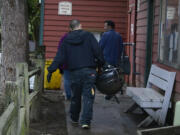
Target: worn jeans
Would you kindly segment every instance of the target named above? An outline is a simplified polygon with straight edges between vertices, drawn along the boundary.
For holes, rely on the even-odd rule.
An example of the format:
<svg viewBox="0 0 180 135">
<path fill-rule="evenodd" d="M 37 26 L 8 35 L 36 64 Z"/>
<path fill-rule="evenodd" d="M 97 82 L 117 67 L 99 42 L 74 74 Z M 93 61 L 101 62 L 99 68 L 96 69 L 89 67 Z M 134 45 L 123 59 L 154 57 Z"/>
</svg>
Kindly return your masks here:
<svg viewBox="0 0 180 135">
<path fill-rule="evenodd" d="M 71 80 L 72 96 L 70 109 L 71 119 L 75 121 L 78 121 L 81 110 L 81 101 L 82 99 L 83 107 L 81 117 L 81 124 L 90 124 L 92 119 L 93 111 L 93 106 L 95 95 L 95 88 L 96 74 L 96 70 L 92 68 L 81 68 L 83 69 L 76 70 L 71 72 Z"/>
<path fill-rule="evenodd" d="M 70 76 L 70 72 L 68 70 L 64 70 L 64 87 L 66 95 L 66 99 L 71 99 L 71 87 Z"/>
</svg>

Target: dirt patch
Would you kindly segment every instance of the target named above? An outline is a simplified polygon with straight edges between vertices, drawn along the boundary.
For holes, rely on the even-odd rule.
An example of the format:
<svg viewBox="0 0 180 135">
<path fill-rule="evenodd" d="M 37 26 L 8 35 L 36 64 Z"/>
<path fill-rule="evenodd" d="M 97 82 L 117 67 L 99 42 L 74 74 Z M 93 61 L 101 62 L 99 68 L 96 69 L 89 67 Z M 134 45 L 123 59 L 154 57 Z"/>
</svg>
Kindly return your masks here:
<svg viewBox="0 0 180 135">
<path fill-rule="evenodd" d="M 30 135 L 67 135 L 66 118 L 64 102 L 64 96 L 63 96 L 61 91 L 47 91 L 43 93 L 41 100 L 40 116 L 40 120 L 35 122 L 31 122 L 30 125 Z"/>
</svg>

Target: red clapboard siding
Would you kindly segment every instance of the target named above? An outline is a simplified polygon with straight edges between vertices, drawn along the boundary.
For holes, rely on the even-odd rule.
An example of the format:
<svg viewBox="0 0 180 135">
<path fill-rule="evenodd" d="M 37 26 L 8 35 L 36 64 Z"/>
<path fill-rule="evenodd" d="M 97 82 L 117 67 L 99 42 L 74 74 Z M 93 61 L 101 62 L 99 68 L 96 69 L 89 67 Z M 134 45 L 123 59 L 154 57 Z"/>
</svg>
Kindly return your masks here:
<svg viewBox="0 0 180 135">
<path fill-rule="evenodd" d="M 92 12 L 88 11 L 82 11 L 84 12 L 80 11 L 76 11 L 72 13 L 74 16 L 83 16 L 87 17 L 85 16 L 90 17 L 102 17 L 100 16 L 112 17 L 112 14 L 114 18 L 118 18 L 120 14 L 121 15 L 124 16 L 125 13 L 123 12 L 118 12 L 120 13 L 116 12 L 110 12 L 112 13 L 108 12 L 102 12 L 90 11 Z M 54 13 L 57 13 L 57 10 L 45 10 L 45 15 L 54 15 Z M 124 17 L 122 18 L 126 18 L 128 17 Z"/>
<path fill-rule="evenodd" d="M 145 26 L 146 27 L 147 26 L 147 22 L 146 18 L 141 19 L 137 20 L 137 25 L 138 27 L 142 27 Z M 144 29 L 143 27 L 142 29 Z"/>
<path fill-rule="evenodd" d="M 136 38 L 137 42 L 141 42 L 142 40 L 142 42 L 146 40 L 146 35 L 142 34 L 138 34 Z"/>
<path fill-rule="evenodd" d="M 43 24 L 45 25 L 56 26 L 64 26 L 70 22 L 68 21 L 62 21 L 60 24 L 59 21 L 47 21 Z M 98 28 L 102 28 L 102 23 L 98 22 L 84 22 L 84 25 L 82 26 L 92 27 L 96 26 Z M 119 27 L 119 29 L 123 29 L 124 28 L 122 24 L 125 24 L 123 23 L 121 24 L 117 24 L 116 26 L 117 30 Z"/>
<path fill-rule="evenodd" d="M 59 42 L 57 41 L 48 41 L 50 42 L 45 42 L 45 44 L 43 44 L 47 47 L 46 48 L 49 46 L 52 47 L 56 47 L 57 48 Z"/>
<path fill-rule="evenodd" d="M 140 6 L 140 10 L 137 13 L 137 17 L 136 32 L 137 30 L 136 35 L 136 62 L 135 60 L 136 66 L 136 72 L 140 73 L 140 75 L 136 76 L 136 86 L 143 86 L 144 84 L 144 78 L 145 66 L 146 46 L 146 42 L 147 26 L 147 1 L 143 1 L 141 0 Z"/>
<path fill-rule="evenodd" d="M 113 2 L 108 0 L 100 1 L 95 1 L 81 0 L 69 0 L 67 1 L 72 2 L 72 3 L 75 7 L 76 5 L 79 6 L 86 6 L 86 5 L 90 6 L 94 6 L 107 7 L 121 7 L 123 4 L 123 6 L 127 6 L 127 1 L 125 0 L 120 0 L 120 3 L 119 0 L 117 1 L 113 1 Z M 46 0 L 45 3 L 46 4 L 56 4 L 61 1 L 63 0 Z"/>
<path fill-rule="evenodd" d="M 146 34 L 147 33 L 147 29 L 146 29 L 142 27 L 140 30 L 140 28 L 136 30 L 138 31 L 136 33 L 141 35 L 142 34 Z"/>
<path fill-rule="evenodd" d="M 53 36 L 62 37 L 63 36 L 65 32 L 61 32 L 53 31 L 48 31 L 44 32 L 44 37 L 49 36 Z M 122 32 L 121 32 L 121 34 L 126 34 Z"/>
<path fill-rule="evenodd" d="M 145 58 L 141 57 L 137 57 L 139 58 L 136 58 L 136 62 L 139 66 L 139 67 L 143 68 L 141 67 L 143 66 L 144 68 L 145 65 L 145 61 L 143 59 Z M 142 70 L 144 71 L 145 69 Z M 141 65 L 142 66 L 140 66 L 140 65 Z M 142 71 L 141 70 L 141 72 L 142 72 Z M 143 73 L 144 73 L 144 72 L 143 72 Z"/>
<path fill-rule="evenodd" d="M 161 6 L 156 6 L 155 8 L 154 15 L 159 17 L 160 7 Z"/>
<path fill-rule="evenodd" d="M 138 42 L 138 44 L 136 46 L 136 50 L 146 50 L 146 47 L 145 42 Z"/>
<path fill-rule="evenodd" d="M 154 33 L 157 34 L 159 33 L 159 24 L 155 25 L 154 26 Z"/>
<path fill-rule="evenodd" d="M 146 57 L 145 52 L 146 54 L 145 50 L 137 49 L 136 52 L 136 56 L 137 58 L 141 58 L 145 59 L 145 55 Z M 139 62 L 138 64 L 140 64 Z M 142 62 L 143 62 L 143 61 L 142 60 Z"/>
<path fill-rule="evenodd" d="M 56 41 L 57 43 L 60 39 L 59 36 L 44 36 L 44 42 L 47 42 L 52 41 L 50 42 Z M 43 43 L 45 44 L 47 43 Z M 62 34 L 62 36 L 63 36 L 63 35 Z"/>
<path fill-rule="evenodd" d="M 47 50 L 46 49 L 45 57 L 46 59 L 53 58 L 55 57 L 56 53 L 55 52 L 51 52 Z"/>
<path fill-rule="evenodd" d="M 57 47 L 58 46 L 54 46 L 52 47 L 51 45 L 50 47 L 46 47 L 46 51 L 53 53 L 56 53 Z"/>
<path fill-rule="evenodd" d="M 160 6 L 160 1 L 162 0 L 156 0 L 155 2 L 155 6 Z"/>
<path fill-rule="evenodd" d="M 70 29 L 68 27 L 54 26 L 44 25 L 44 32 L 47 31 L 60 31 L 63 32 L 61 31 L 66 32 Z"/>
<path fill-rule="evenodd" d="M 141 11 L 145 11 L 144 10 L 146 11 L 148 7 L 148 3 L 147 2 L 143 3 L 141 1 L 141 6 L 140 4 L 141 8 Z"/>
<path fill-rule="evenodd" d="M 129 7 L 133 7 L 135 5 L 135 1 L 133 0 L 129 0 Z"/>
<path fill-rule="evenodd" d="M 95 31 L 103 32 L 104 22 L 106 20 L 112 20 L 115 22 L 116 26 L 116 31 L 120 33 L 123 37 L 123 40 L 126 41 L 127 35 L 127 28 L 128 4 L 128 0 L 97 0 L 99 1 L 91 0 L 69 0 L 67 1 L 72 2 L 72 16 L 70 16 L 58 15 L 58 3 L 64 0 L 46 0 L 45 3 L 44 25 L 44 35 L 43 42 L 46 47 L 46 57 L 47 59 L 51 59 L 55 56 L 57 49 L 58 43 L 60 39 L 63 35 L 69 31 L 68 27 L 69 21 L 73 19 L 77 19 L 81 21 L 84 30 Z"/>
<path fill-rule="evenodd" d="M 143 10 L 143 11 L 138 12 L 137 19 L 142 19 L 147 18 L 147 10 Z"/>
<path fill-rule="evenodd" d="M 152 49 L 152 53 L 155 54 L 159 53 L 158 52 L 158 44 L 152 44 L 154 45 Z M 158 36 L 157 34 L 156 36 Z"/>
<path fill-rule="evenodd" d="M 100 12 L 98 11 L 109 12 L 120 12 L 118 11 L 125 12 L 127 11 L 121 11 L 121 9 L 122 8 L 126 9 L 126 6 L 121 5 L 119 8 L 119 6 L 115 7 L 105 7 L 93 6 L 93 11 L 97 11 Z M 88 6 L 83 6 L 83 7 L 78 5 L 74 5 L 73 8 L 73 10 L 80 11 L 92 11 L 92 7 Z M 45 8 L 48 10 L 58 10 L 58 6 L 56 5 L 45 5 Z"/>
<path fill-rule="evenodd" d="M 82 20 L 88 22 L 94 22 L 95 19 L 97 23 L 98 22 L 104 22 L 102 21 L 106 20 L 110 18 L 106 16 L 101 16 L 97 18 L 98 17 L 94 17 L 80 16 L 76 16 L 76 19 Z M 63 18 L 59 17 L 58 16 L 58 19 L 56 15 L 45 15 L 45 20 L 49 20 L 64 21 L 69 21 L 73 19 L 74 17 L 73 18 L 68 16 L 64 16 Z M 123 18 L 114 18 L 113 20 L 117 23 L 127 23 L 127 20 Z"/>
</svg>

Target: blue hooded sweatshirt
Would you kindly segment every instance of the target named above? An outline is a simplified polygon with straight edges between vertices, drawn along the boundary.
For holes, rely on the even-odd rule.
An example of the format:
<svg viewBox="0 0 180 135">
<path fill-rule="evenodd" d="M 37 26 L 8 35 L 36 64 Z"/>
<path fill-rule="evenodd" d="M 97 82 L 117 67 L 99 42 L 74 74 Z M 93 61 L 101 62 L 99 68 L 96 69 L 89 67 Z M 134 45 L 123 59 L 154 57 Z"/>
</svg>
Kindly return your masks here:
<svg viewBox="0 0 180 135">
<path fill-rule="evenodd" d="M 103 33 L 103 34 L 99 43 L 103 51 L 105 61 L 109 64 L 114 66 L 118 65 L 119 61 L 120 61 L 123 49 L 123 41 L 121 35 L 113 30 L 109 30 L 109 31 Z"/>
</svg>

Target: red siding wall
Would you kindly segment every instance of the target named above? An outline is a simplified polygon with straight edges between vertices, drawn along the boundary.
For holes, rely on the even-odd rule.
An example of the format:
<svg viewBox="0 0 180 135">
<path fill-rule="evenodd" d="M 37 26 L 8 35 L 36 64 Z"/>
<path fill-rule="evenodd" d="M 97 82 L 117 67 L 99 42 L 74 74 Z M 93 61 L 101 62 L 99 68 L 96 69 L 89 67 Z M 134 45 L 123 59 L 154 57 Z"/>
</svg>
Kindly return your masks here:
<svg viewBox="0 0 180 135">
<path fill-rule="evenodd" d="M 147 0 L 141 0 L 140 7 L 140 8 L 137 14 L 137 23 L 136 28 L 137 26 L 136 37 L 136 72 L 140 73 L 140 75 L 137 75 L 136 78 L 136 85 L 139 86 L 143 86 L 144 82 L 145 63 L 145 59 L 146 43 L 147 26 Z"/>
<path fill-rule="evenodd" d="M 145 52 L 146 42 L 147 18 L 147 4 L 146 0 L 141 0 L 141 2 L 140 11 L 138 12 L 137 19 L 137 36 L 136 41 L 137 39 L 136 52 L 136 62 L 137 66 L 136 69 L 138 70 L 136 71 L 141 73 L 141 75 L 136 77 L 136 84 L 138 84 L 138 86 L 142 86 L 144 82 L 144 78 L 145 62 Z M 176 72 L 176 80 L 174 90 L 174 101 L 176 100 L 180 100 L 180 70 L 175 69 L 159 63 L 158 60 L 158 40 L 159 28 L 160 10 L 160 0 L 155 0 L 154 7 L 154 28 L 152 54 L 152 63 L 155 64 L 156 64 L 161 67 L 170 71 Z"/>
<path fill-rule="evenodd" d="M 127 15 L 128 7 L 127 9 L 128 4 L 127 0 L 97 0 L 99 1 L 91 0 L 69 0 L 67 1 L 72 2 L 72 16 L 59 16 L 58 13 L 58 3 L 63 0 L 45 0 L 45 6 L 44 27 L 44 44 L 46 47 L 46 59 L 52 59 L 55 55 L 56 53 L 59 40 L 64 34 L 64 33 L 68 32 L 68 25 L 70 20 L 75 19 L 79 19 L 83 25 L 83 29 L 91 31 L 97 31 L 102 32 L 103 30 L 104 25 L 104 21 L 109 19 L 113 20 L 116 24 L 116 31 L 120 32 L 122 34 L 124 41 L 126 41 L 127 33 Z"/>
</svg>

